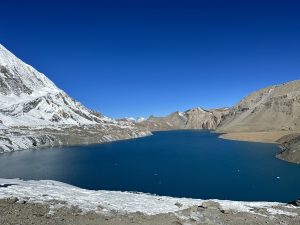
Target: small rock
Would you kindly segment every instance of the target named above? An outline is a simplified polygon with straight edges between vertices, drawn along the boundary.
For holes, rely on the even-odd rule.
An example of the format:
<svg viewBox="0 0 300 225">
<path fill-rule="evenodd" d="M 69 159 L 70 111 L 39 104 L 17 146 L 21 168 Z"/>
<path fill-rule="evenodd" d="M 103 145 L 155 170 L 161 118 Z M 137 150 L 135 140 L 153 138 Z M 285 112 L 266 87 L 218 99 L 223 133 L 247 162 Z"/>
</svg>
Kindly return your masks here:
<svg viewBox="0 0 300 225">
<path fill-rule="evenodd" d="M 103 210 L 105 208 L 101 205 L 98 205 L 97 208 L 99 210 Z"/>
<path fill-rule="evenodd" d="M 189 217 L 188 222 L 194 223 L 196 223 L 198 221 L 194 218 L 190 218 Z M 188 223 L 188 224 L 189 224 L 190 223 Z"/>
<path fill-rule="evenodd" d="M 230 214 L 232 212 L 230 210 L 226 209 L 221 209 L 220 211 L 224 214 Z"/>
<path fill-rule="evenodd" d="M 184 224 L 179 221 L 173 221 L 172 224 L 177 225 L 182 225 Z"/>
<path fill-rule="evenodd" d="M 183 206 L 181 203 L 177 202 L 176 201 L 175 205 L 180 208 Z"/>
<path fill-rule="evenodd" d="M 42 213 L 33 213 L 34 216 L 39 217 L 43 217 L 45 215 Z"/>
<path fill-rule="evenodd" d="M 191 212 L 196 212 L 204 208 L 201 206 L 193 205 L 195 206 L 191 206 L 190 209 Z"/>
<path fill-rule="evenodd" d="M 218 202 L 210 201 L 205 201 L 207 202 L 203 202 L 202 205 L 203 208 L 212 209 L 219 209 L 221 208 L 219 203 Z"/>
<path fill-rule="evenodd" d="M 7 202 L 12 204 L 17 202 L 18 200 L 18 198 L 16 197 L 11 197 L 13 198 L 9 198 L 8 197 Z"/>
<path fill-rule="evenodd" d="M 24 200 L 19 200 L 18 203 L 22 204 L 26 204 L 26 201 Z"/>
<path fill-rule="evenodd" d="M 72 206 L 71 208 L 73 212 L 74 215 L 80 215 L 82 213 L 82 209 L 81 209 L 77 206 Z"/>
<path fill-rule="evenodd" d="M 289 205 L 293 205 L 299 207 L 300 207 L 300 199 L 299 199 L 295 201 L 293 201 L 288 203 Z"/>
<path fill-rule="evenodd" d="M 268 212 L 269 211 L 265 208 L 259 208 L 257 211 L 258 213 L 263 214 L 267 214 Z"/>
<path fill-rule="evenodd" d="M 129 215 L 128 214 L 128 218 L 130 221 L 134 221 L 135 218 L 133 217 L 135 216 Z"/>
<path fill-rule="evenodd" d="M 141 216 L 145 216 L 145 214 L 143 212 L 139 211 L 138 212 L 137 210 L 136 215 Z"/>
</svg>

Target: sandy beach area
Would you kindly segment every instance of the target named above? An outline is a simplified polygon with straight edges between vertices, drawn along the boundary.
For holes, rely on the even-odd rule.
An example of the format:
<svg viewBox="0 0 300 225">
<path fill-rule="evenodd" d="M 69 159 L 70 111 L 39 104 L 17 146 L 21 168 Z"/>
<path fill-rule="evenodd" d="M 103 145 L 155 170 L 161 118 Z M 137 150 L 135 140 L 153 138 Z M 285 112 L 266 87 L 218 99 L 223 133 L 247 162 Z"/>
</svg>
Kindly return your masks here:
<svg viewBox="0 0 300 225">
<path fill-rule="evenodd" d="M 223 134 L 219 136 L 221 138 L 230 140 L 247 141 L 253 142 L 272 143 L 277 143 L 278 140 L 283 137 L 287 135 L 289 135 L 294 133 L 296 132 L 286 131 L 265 131 L 261 132 L 239 132 L 229 133 Z"/>
</svg>

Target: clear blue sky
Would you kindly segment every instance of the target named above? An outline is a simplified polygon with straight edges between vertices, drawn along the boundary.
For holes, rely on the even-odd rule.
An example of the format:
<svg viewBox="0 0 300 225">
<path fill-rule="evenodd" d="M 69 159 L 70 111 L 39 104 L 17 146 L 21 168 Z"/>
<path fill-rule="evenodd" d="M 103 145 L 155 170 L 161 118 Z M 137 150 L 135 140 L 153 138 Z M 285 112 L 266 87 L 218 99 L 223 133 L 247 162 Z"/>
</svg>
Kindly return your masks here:
<svg viewBox="0 0 300 225">
<path fill-rule="evenodd" d="M 162 115 L 175 111 L 200 106 L 207 108 L 230 106 L 251 92 L 263 87 L 300 78 L 300 2 L 285 0 L 280 1 L 248 0 L 231 1 L 199 0 L 172 1 L 156 0 L 117 1 L 111 0 L 101 1 L 29 1 L 10 1 L 1 1 L 0 26 L 0 42 L 22 59 L 44 73 L 61 88 L 87 106 L 112 117 Z"/>
</svg>

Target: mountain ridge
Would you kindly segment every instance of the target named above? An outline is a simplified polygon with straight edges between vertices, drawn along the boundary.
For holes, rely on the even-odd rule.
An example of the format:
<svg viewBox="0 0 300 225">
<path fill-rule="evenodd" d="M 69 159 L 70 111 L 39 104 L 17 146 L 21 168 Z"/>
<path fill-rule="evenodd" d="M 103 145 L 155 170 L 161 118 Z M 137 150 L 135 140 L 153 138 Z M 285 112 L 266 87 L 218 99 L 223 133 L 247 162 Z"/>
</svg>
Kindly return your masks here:
<svg viewBox="0 0 300 225">
<path fill-rule="evenodd" d="M 8 126 L 14 126 L 25 125 L 32 126 L 41 125 L 45 126 L 50 125 L 65 125 L 96 124 L 104 120 L 110 120 L 109 118 L 88 109 L 79 102 L 70 97 L 43 74 L 34 69 L 33 67 L 23 62 L 5 48 L 4 46 L 0 45 L 0 101 L 1 112 L 0 119 L 1 121 L 5 121 L 3 125 Z M 6 116 L 11 118 L 2 118 Z"/>
<path fill-rule="evenodd" d="M 280 130 L 285 130 L 296 131 L 300 130 L 300 80 L 296 80 L 284 83 L 279 85 L 275 85 L 264 88 L 254 92 L 245 97 L 237 104 L 233 107 L 231 111 L 219 126 L 217 130 L 221 132 L 238 132 L 257 131 Z"/>
<path fill-rule="evenodd" d="M 239 101 L 235 106 L 229 108 L 225 108 L 206 110 L 199 107 L 182 112 L 174 112 L 164 117 L 159 117 L 151 116 L 146 120 L 136 124 L 139 126 L 153 131 L 187 129 L 195 129 L 212 130 L 223 135 L 219 137 L 235 140 L 253 141 L 279 144 L 282 150 L 277 154 L 277 157 L 291 162 L 300 163 L 300 79 L 277 85 L 273 85 L 253 92 Z"/>
<path fill-rule="evenodd" d="M 151 133 L 145 129 L 139 128 L 133 123 L 129 121 L 117 121 L 87 108 L 79 102 L 72 98 L 59 88 L 43 74 L 24 62 L 0 44 L 0 148 L 0 152 L 6 152 L 25 149 L 53 146 L 99 143 L 116 140 L 132 138 L 150 135 Z"/>
<path fill-rule="evenodd" d="M 147 119 L 136 123 L 139 126 L 144 127 L 152 131 L 172 130 L 179 129 L 198 129 L 213 130 L 217 128 L 223 117 L 229 113 L 230 108 L 211 109 L 209 110 L 198 107 L 196 108 L 189 109 L 183 112 L 177 111 L 170 114 L 166 116 L 157 117 L 153 115 Z"/>
</svg>

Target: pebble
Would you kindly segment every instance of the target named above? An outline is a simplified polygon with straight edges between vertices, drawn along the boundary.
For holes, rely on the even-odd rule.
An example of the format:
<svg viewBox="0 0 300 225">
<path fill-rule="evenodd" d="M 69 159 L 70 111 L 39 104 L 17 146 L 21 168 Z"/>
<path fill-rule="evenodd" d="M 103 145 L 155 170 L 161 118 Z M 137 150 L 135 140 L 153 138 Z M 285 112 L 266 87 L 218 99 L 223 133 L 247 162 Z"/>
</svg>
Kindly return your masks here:
<svg viewBox="0 0 300 225">
<path fill-rule="evenodd" d="M 203 208 L 216 209 L 220 209 L 220 204 L 218 202 L 210 201 L 205 201 L 207 202 L 203 202 L 202 205 Z"/>
<path fill-rule="evenodd" d="M 12 198 L 8 198 L 7 201 L 7 202 L 12 204 L 17 202 L 18 200 L 18 198 L 16 197 L 10 197 Z"/>
<path fill-rule="evenodd" d="M 232 212 L 230 210 L 226 209 L 221 209 L 221 212 L 224 214 L 230 214 Z"/>
<path fill-rule="evenodd" d="M 183 206 L 181 203 L 177 202 L 176 201 L 175 205 L 180 208 Z"/>
<path fill-rule="evenodd" d="M 19 200 L 18 203 L 22 204 L 26 204 L 26 201 L 24 200 Z"/>
</svg>

